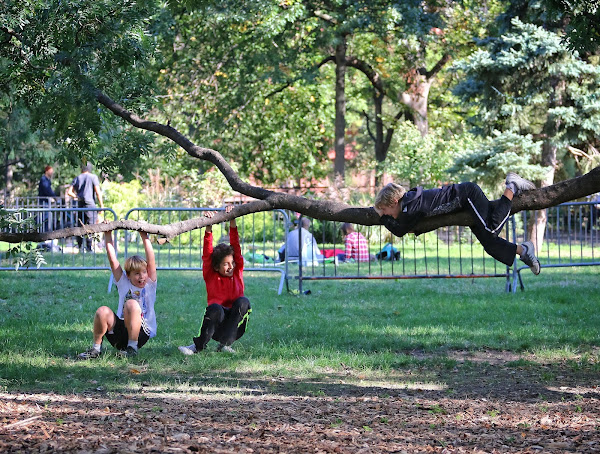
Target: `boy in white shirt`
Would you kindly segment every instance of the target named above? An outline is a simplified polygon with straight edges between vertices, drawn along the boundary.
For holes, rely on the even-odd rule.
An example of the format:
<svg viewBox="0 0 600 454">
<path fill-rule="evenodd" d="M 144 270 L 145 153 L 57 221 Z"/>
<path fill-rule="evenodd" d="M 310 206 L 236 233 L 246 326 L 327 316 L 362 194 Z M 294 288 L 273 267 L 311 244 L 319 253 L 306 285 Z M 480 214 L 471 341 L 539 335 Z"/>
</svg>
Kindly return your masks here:
<svg viewBox="0 0 600 454">
<path fill-rule="evenodd" d="M 115 280 L 119 295 L 119 303 L 117 313 L 106 306 L 99 307 L 95 313 L 93 330 L 94 344 L 89 350 L 78 355 L 78 359 L 89 359 L 98 358 L 101 353 L 101 345 L 104 336 L 124 357 L 132 357 L 136 355 L 138 350 L 152 337 L 156 336 L 156 318 L 154 307 L 156 298 L 157 276 L 154 252 L 150 241 L 146 232 L 140 232 L 140 237 L 144 245 L 146 260 L 136 255 L 127 258 L 124 265 L 125 274 L 119 263 L 113 243 L 112 232 L 105 232 L 105 243 L 109 264 Z"/>
</svg>

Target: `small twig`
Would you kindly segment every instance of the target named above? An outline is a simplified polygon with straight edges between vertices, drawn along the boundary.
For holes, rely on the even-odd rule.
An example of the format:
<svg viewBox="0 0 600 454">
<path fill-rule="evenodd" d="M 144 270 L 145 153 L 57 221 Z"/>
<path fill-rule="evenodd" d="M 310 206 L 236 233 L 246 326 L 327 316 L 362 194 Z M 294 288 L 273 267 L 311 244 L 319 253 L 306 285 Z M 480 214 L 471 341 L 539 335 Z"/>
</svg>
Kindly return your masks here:
<svg viewBox="0 0 600 454">
<path fill-rule="evenodd" d="M 13 428 L 27 425 L 39 418 L 42 416 L 40 415 L 36 416 L 34 416 L 21 421 L 16 422 L 8 425 L 3 428 L 5 429 L 11 429 Z"/>
</svg>

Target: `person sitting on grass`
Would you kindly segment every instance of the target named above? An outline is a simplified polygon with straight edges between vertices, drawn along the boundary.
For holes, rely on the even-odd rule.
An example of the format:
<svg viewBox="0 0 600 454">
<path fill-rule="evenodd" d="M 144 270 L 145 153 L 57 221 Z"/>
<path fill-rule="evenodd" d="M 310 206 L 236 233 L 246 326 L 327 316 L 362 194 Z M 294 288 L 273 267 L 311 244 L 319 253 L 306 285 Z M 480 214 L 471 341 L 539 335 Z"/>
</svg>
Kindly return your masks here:
<svg viewBox="0 0 600 454">
<path fill-rule="evenodd" d="M 180 346 L 179 350 L 185 355 L 192 355 L 205 349 L 209 341 L 214 338 L 219 344 L 216 351 L 235 353 L 231 345 L 244 334 L 251 309 L 249 300 L 244 295 L 244 283 L 243 276 L 244 260 L 242 255 L 236 222 L 234 218 L 230 222 L 229 236 L 231 245 L 220 243 L 213 249 L 212 225 L 206 227 L 203 249 L 203 276 L 205 281 L 207 293 L 207 306 L 198 336 L 193 338 L 193 344 L 186 346 Z M 205 216 L 214 217 L 214 212 L 206 212 Z M 225 212 L 230 213 L 233 206 L 227 206 Z"/>
<path fill-rule="evenodd" d="M 91 359 L 99 357 L 101 353 L 101 345 L 104 337 L 118 350 L 120 355 L 126 357 L 135 357 L 138 351 L 148 340 L 156 335 L 157 329 L 156 317 L 154 308 L 156 299 L 157 277 L 154 252 L 150 241 L 146 232 L 140 232 L 140 237 L 144 246 L 146 259 L 136 255 L 127 258 L 124 265 L 125 274 L 119 263 L 113 243 L 112 232 L 108 231 L 104 236 L 109 265 L 112 271 L 119 295 L 119 301 L 117 313 L 107 306 L 99 307 L 95 313 L 93 329 L 93 346 L 88 350 L 78 355 L 79 359 Z"/>
<path fill-rule="evenodd" d="M 345 252 L 343 256 L 343 261 L 348 261 L 352 260 L 362 262 L 368 262 L 372 259 L 369 253 L 369 247 L 366 238 L 361 233 L 356 231 L 351 223 L 344 223 L 340 228 L 342 233 L 345 245 Z"/>
<path fill-rule="evenodd" d="M 396 236 L 401 237 L 410 232 L 422 218 L 442 214 L 446 214 L 465 209 L 473 218 L 471 229 L 489 255 L 508 266 L 513 265 L 516 254 L 537 276 L 540 272 L 540 264 L 535 254 L 534 243 L 527 241 L 518 245 L 499 237 L 499 233 L 510 215 L 513 197 L 521 192 L 534 189 L 535 184 L 510 171 L 505 180 L 506 188 L 501 198 L 490 202 L 477 184 L 470 182 L 446 185 L 441 188 L 426 190 L 419 186 L 408 191 L 403 187 L 394 183 L 388 183 L 376 196 L 374 208 L 381 218 L 382 224 Z"/>
</svg>

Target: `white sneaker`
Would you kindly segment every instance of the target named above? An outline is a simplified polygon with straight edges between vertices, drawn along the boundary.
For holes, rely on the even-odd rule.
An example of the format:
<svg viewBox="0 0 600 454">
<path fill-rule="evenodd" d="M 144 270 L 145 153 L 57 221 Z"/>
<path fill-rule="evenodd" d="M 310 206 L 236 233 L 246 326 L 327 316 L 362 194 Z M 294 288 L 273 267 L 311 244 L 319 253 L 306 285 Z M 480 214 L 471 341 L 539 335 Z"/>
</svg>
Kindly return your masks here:
<svg viewBox="0 0 600 454">
<path fill-rule="evenodd" d="M 197 353 L 197 350 L 195 344 L 192 344 L 188 346 L 179 346 L 178 348 L 181 353 L 185 355 L 189 356 L 193 355 Z"/>
<path fill-rule="evenodd" d="M 514 196 L 516 196 L 523 192 L 535 189 L 535 184 L 530 181 L 523 178 L 517 174 L 513 172 L 509 172 L 506 177 L 505 183 L 508 189 L 509 189 L 513 192 Z"/>
<path fill-rule="evenodd" d="M 219 345 L 217 348 L 217 352 L 235 353 L 235 350 L 230 346 L 225 345 L 223 344 L 219 344 Z"/>
<path fill-rule="evenodd" d="M 520 256 L 521 260 L 528 266 L 529 266 L 532 271 L 535 275 L 539 275 L 541 270 L 540 263 L 538 259 L 535 255 L 535 246 L 531 241 L 527 241 L 521 244 L 523 252 Z"/>
</svg>

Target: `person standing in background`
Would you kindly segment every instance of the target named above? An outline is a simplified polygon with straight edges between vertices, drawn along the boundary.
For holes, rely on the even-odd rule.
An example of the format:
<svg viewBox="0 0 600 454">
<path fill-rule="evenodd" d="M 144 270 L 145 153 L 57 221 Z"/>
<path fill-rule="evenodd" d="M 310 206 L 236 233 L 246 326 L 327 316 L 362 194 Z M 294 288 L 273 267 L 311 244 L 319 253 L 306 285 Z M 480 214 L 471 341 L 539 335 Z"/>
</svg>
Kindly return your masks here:
<svg viewBox="0 0 600 454">
<path fill-rule="evenodd" d="M 54 171 L 53 167 L 48 164 L 45 168 L 38 185 L 38 197 L 41 208 L 47 209 L 53 206 L 51 205 L 58 200 L 59 195 L 54 192 L 51 181 Z M 42 223 L 42 232 L 47 232 L 55 228 L 55 224 L 52 212 L 45 211 L 41 213 Z M 52 240 L 48 240 L 39 244 L 38 247 L 49 250 L 61 250 Z"/>
<path fill-rule="evenodd" d="M 38 187 L 38 196 L 42 205 L 47 205 L 55 201 L 56 198 L 59 197 L 52 188 L 51 181 L 54 171 L 53 166 L 47 165 L 44 170 L 44 172 L 40 179 Z"/>
<path fill-rule="evenodd" d="M 96 208 L 96 198 L 100 207 L 104 208 L 101 189 L 99 179 L 95 174 L 91 173 L 93 166 L 89 163 L 81 166 L 81 174 L 76 177 L 67 191 L 67 195 L 74 198 L 76 197 L 78 201 L 78 208 L 85 208 L 92 209 Z M 97 223 L 98 216 L 96 211 L 88 210 L 80 213 L 77 218 L 77 226 L 81 226 L 81 224 L 93 224 Z M 92 238 L 86 238 L 86 250 L 92 253 Z M 83 237 L 77 237 L 78 248 L 83 252 Z"/>
</svg>

